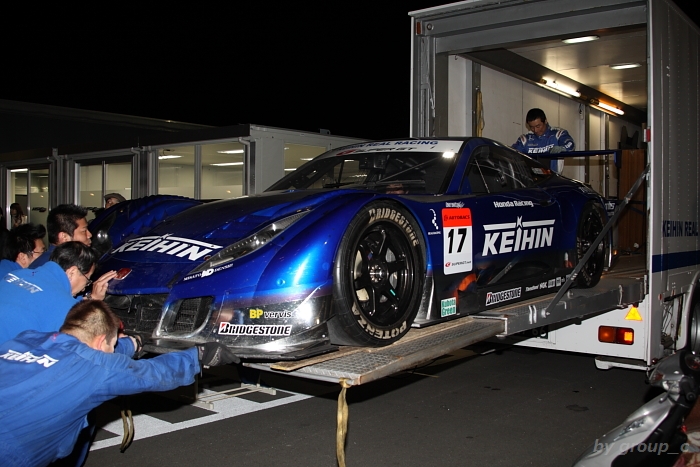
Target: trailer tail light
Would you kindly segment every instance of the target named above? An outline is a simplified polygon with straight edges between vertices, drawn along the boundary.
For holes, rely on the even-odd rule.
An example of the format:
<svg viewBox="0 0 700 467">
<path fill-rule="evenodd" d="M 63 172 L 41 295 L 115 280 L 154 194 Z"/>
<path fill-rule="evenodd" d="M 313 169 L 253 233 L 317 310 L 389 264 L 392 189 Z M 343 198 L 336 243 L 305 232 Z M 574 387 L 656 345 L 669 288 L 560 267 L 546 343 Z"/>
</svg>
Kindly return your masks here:
<svg viewBox="0 0 700 467">
<path fill-rule="evenodd" d="M 608 326 L 599 326 L 598 336 L 599 342 L 627 345 L 632 345 L 634 342 L 634 330 L 630 328 L 624 328 Z"/>
</svg>

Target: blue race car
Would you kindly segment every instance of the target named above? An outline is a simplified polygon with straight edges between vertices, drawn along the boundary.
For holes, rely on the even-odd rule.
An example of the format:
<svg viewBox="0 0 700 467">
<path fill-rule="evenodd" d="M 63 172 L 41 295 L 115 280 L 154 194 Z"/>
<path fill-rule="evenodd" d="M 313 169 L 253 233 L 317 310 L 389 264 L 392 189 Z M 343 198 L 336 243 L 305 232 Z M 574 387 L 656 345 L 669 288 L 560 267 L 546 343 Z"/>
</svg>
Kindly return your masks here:
<svg viewBox="0 0 700 467">
<path fill-rule="evenodd" d="M 153 196 L 125 202 L 108 209 L 92 222 L 93 244 L 104 252 L 99 269 L 120 271 L 118 278 L 110 282 L 106 300 L 123 321 L 126 329 L 148 337 L 150 350 L 164 352 L 211 340 L 223 342 L 245 359 L 297 359 L 328 350 L 333 345 L 381 346 L 395 342 L 409 330 L 555 292 L 604 227 L 606 217 L 602 198 L 585 184 L 557 175 L 534 159 L 486 138 L 406 139 L 356 144 L 324 153 L 283 178 L 260 195 L 209 202 L 173 196 Z M 592 287 L 603 272 L 606 244 L 600 244 L 576 280 L 577 287 Z"/>
</svg>

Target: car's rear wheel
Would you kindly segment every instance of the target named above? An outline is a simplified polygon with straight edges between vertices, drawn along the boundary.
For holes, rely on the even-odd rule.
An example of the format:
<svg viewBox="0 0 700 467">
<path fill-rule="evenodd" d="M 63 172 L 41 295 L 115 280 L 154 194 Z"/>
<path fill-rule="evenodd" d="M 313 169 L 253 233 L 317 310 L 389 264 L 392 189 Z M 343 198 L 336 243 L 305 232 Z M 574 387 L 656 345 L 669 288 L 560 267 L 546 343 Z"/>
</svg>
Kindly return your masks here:
<svg viewBox="0 0 700 467">
<path fill-rule="evenodd" d="M 367 205 L 351 222 L 342 239 L 336 257 L 334 273 L 334 316 L 328 323 L 332 343 L 346 345 L 381 346 L 395 342 L 408 331 L 418 311 L 425 275 L 425 251 L 422 234 L 413 216 L 405 209 L 396 204 L 387 202 L 375 202 Z"/>
<path fill-rule="evenodd" d="M 690 309 L 688 337 L 688 343 L 686 347 L 687 349 L 696 353 L 700 353 L 700 305 L 699 292 L 696 290 L 693 294 L 693 300 Z"/>
<path fill-rule="evenodd" d="M 605 226 L 605 218 L 602 207 L 592 201 L 585 205 L 579 220 L 576 245 L 577 257 L 577 262 L 581 260 Z M 604 238 L 595 248 L 594 252 L 585 265 L 581 270 L 576 279 L 577 286 L 587 288 L 595 286 L 599 282 L 605 264 L 606 242 Z"/>
</svg>

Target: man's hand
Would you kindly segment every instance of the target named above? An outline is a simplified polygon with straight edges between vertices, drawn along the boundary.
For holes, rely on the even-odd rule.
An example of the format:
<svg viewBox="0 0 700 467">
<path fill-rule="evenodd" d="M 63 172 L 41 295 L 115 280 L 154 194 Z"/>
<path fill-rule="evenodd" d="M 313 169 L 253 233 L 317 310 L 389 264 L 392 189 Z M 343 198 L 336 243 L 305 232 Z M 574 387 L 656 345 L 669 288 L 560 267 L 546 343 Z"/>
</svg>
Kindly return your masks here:
<svg viewBox="0 0 700 467">
<path fill-rule="evenodd" d="M 106 293 L 109 281 L 117 276 L 117 272 L 113 270 L 104 274 L 94 281 L 92 286 L 91 297 L 89 298 L 100 300 L 104 300 Z"/>
<path fill-rule="evenodd" d="M 240 359 L 224 345 L 217 342 L 209 342 L 197 345 L 200 364 L 202 367 L 206 368 L 233 363 L 240 363 Z"/>
<path fill-rule="evenodd" d="M 565 151 L 565 148 L 562 146 L 553 146 L 551 150 L 550 149 L 550 154 L 557 154 Z"/>
</svg>

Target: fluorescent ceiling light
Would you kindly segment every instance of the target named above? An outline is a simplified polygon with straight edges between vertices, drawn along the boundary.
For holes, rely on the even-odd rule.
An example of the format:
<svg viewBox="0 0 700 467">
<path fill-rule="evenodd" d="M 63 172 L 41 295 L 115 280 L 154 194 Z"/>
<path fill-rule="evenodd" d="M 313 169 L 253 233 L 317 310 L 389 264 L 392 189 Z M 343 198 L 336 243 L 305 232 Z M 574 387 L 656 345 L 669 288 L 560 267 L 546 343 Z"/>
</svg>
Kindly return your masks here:
<svg viewBox="0 0 700 467">
<path fill-rule="evenodd" d="M 592 36 L 585 36 L 566 39 L 562 40 L 563 43 L 570 44 L 586 42 L 593 41 L 600 39 L 600 37 L 595 35 L 590 35 Z"/>
<path fill-rule="evenodd" d="M 208 165 L 215 166 L 237 166 L 242 165 L 245 163 L 243 162 L 230 162 L 228 163 L 218 163 L 210 164 Z"/>
<path fill-rule="evenodd" d="M 177 155 L 161 155 L 158 157 L 160 160 L 167 159 L 181 158 L 183 156 Z"/>
<path fill-rule="evenodd" d="M 295 168 L 285 168 L 284 171 L 294 171 L 297 169 Z"/>
<path fill-rule="evenodd" d="M 244 150 L 242 149 L 238 149 L 236 150 L 229 150 L 217 151 L 217 153 L 222 154 L 239 154 L 244 153 Z"/>
<path fill-rule="evenodd" d="M 9 171 L 13 173 L 24 172 L 28 172 L 28 169 L 26 168 L 22 168 L 24 169 L 12 169 Z"/>
<path fill-rule="evenodd" d="M 562 93 L 576 97 L 580 97 L 581 93 L 577 90 L 560 84 L 553 80 L 542 79 L 541 81 L 546 87 L 562 92 Z"/>
<path fill-rule="evenodd" d="M 609 65 L 610 68 L 618 70 L 623 69 L 636 68 L 641 66 L 641 64 L 639 63 L 619 63 L 621 64 L 617 64 Z"/>
<path fill-rule="evenodd" d="M 309 161 L 314 159 L 312 158 L 300 158 L 300 160 L 305 161 Z"/>
<path fill-rule="evenodd" d="M 608 104 L 601 102 L 600 101 L 597 105 L 602 108 L 618 115 L 624 115 L 624 111 L 618 108 Z"/>
</svg>

